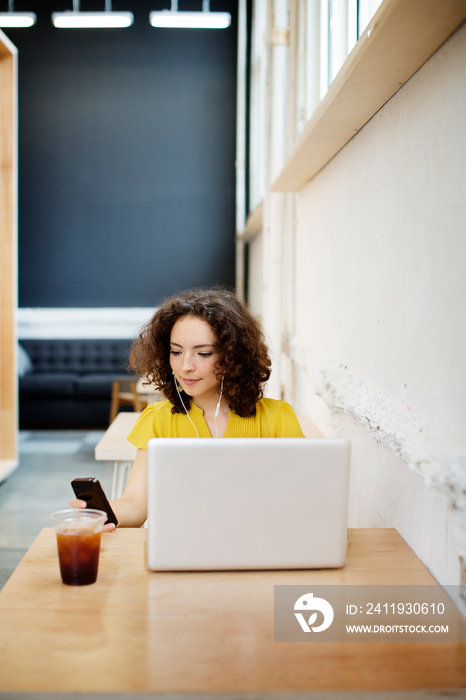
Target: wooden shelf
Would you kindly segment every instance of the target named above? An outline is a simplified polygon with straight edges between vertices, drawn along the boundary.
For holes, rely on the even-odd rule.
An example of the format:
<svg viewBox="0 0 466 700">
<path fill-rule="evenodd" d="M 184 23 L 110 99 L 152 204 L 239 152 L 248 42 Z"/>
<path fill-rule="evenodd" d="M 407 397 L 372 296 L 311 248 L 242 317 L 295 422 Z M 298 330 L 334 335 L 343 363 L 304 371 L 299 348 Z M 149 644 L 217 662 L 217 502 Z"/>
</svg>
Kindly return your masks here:
<svg viewBox="0 0 466 700">
<path fill-rule="evenodd" d="M 288 162 L 270 189 L 276 192 L 298 191 L 321 170 L 372 117 L 412 76 L 466 19 L 466 0 L 385 0 L 349 56 L 299 138 Z"/>
<path fill-rule="evenodd" d="M 17 50 L 6 36 L 0 30 L 0 482 L 16 467 L 18 420 L 18 398 L 16 364 L 16 323 L 15 319 L 17 306 Z"/>
<path fill-rule="evenodd" d="M 237 239 L 242 241 L 247 242 L 256 236 L 262 230 L 263 222 L 263 205 L 261 202 L 254 211 L 250 213 L 247 219 L 245 227 L 243 231 L 237 235 Z"/>
</svg>

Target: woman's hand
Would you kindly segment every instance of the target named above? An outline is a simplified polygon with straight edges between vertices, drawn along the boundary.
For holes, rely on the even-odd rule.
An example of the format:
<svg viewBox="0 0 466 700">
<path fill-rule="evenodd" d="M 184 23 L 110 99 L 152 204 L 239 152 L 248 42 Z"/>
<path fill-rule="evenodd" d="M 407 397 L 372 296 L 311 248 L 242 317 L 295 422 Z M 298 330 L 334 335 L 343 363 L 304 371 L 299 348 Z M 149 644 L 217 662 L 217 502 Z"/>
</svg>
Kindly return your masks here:
<svg viewBox="0 0 466 700">
<path fill-rule="evenodd" d="M 86 508 L 86 504 L 87 505 L 85 501 L 75 498 L 70 501 L 70 507 L 75 508 Z"/>
<path fill-rule="evenodd" d="M 86 502 L 82 500 L 74 498 L 70 502 L 70 506 L 73 508 L 86 508 Z M 115 531 L 116 527 L 114 523 L 108 523 L 103 526 L 103 532 L 110 532 Z"/>
<path fill-rule="evenodd" d="M 139 448 L 122 497 L 111 501 L 111 506 L 119 523 L 119 527 L 141 527 L 144 523 L 147 517 L 147 451 Z M 83 499 L 73 498 L 70 502 L 71 508 L 86 508 L 86 503 Z M 108 523 L 104 526 L 103 531 L 108 532 L 115 530 L 115 525 L 112 523 Z"/>
</svg>

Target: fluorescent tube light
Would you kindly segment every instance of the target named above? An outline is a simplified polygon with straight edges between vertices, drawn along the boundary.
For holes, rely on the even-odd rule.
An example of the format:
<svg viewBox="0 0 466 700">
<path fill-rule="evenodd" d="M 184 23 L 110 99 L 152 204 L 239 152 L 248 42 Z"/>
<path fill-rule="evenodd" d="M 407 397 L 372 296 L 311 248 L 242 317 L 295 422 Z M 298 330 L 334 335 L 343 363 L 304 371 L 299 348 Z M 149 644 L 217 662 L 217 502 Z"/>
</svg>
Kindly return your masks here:
<svg viewBox="0 0 466 700">
<path fill-rule="evenodd" d="M 155 27 L 169 28 L 220 29 L 227 28 L 231 23 L 231 17 L 230 13 L 224 12 L 210 12 L 210 0 L 203 0 L 202 11 L 196 12 L 190 11 L 188 12 L 178 11 L 178 0 L 172 0 L 170 10 L 152 11 L 149 16 L 150 24 Z"/>
<path fill-rule="evenodd" d="M 25 28 L 33 26 L 36 22 L 36 14 L 31 12 L 0 12 L 0 27 L 5 28 Z"/>
<path fill-rule="evenodd" d="M 133 23 L 133 14 L 130 12 L 115 12 L 111 11 L 97 12 L 83 12 L 71 10 L 71 11 L 58 12 L 52 13 L 52 21 L 55 27 L 60 28 L 122 28 L 131 26 Z"/>
<path fill-rule="evenodd" d="M 224 12 L 185 12 L 166 10 L 160 11 L 152 11 L 149 16 L 152 27 L 175 28 L 195 28 L 199 29 L 204 28 L 218 29 L 227 28 L 231 23 L 231 14 Z"/>
<path fill-rule="evenodd" d="M 10 28 L 14 27 L 23 28 L 33 26 L 36 22 L 36 14 L 31 12 L 15 12 L 14 7 L 14 0 L 9 0 L 8 5 L 8 12 L 0 12 L 0 27 L 5 28 Z"/>
<path fill-rule="evenodd" d="M 73 0 L 73 10 L 52 13 L 52 21 L 55 27 L 60 28 L 122 28 L 132 26 L 134 18 L 132 12 L 113 12 L 111 0 L 105 0 L 105 10 L 102 12 L 80 12 L 80 0 Z"/>
</svg>

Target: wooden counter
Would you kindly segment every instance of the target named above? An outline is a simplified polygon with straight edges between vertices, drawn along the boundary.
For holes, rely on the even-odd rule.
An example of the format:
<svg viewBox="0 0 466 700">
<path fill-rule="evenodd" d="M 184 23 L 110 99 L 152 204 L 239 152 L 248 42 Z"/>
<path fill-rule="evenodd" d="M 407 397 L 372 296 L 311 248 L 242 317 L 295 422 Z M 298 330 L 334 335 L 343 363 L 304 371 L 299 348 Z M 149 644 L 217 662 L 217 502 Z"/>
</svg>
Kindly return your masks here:
<svg viewBox="0 0 466 700">
<path fill-rule="evenodd" d="M 136 456 L 137 448 L 127 440 L 127 435 L 130 433 L 141 413 L 137 412 L 119 412 L 95 448 L 95 460 L 114 462 L 114 469 L 110 501 L 122 496 L 130 470 Z M 318 438 L 323 436 L 307 415 L 301 415 L 299 421 L 304 434 L 307 438 Z"/>
<path fill-rule="evenodd" d="M 95 459 L 99 461 L 109 461 L 114 463 L 114 468 L 112 485 L 112 489 L 110 495 L 111 500 L 122 496 L 126 482 L 137 452 L 137 448 L 127 440 L 127 436 L 131 431 L 137 419 L 141 414 L 138 412 L 120 412 L 113 421 L 95 448 Z"/>
<path fill-rule="evenodd" d="M 104 536 L 98 581 L 93 586 L 67 587 L 60 582 L 54 531 L 44 529 L 0 594 L 0 691 L 154 693 L 259 693 L 261 698 L 279 690 L 292 699 L 294 692 L 326 690 L 381 690 L 466 687 L 466 644 L 436 643 L 274 643 L 274 584 L 429 584 L 436 582 L 394 529 L 353 530 L 346 568 L 339 570 L 279 572 L 149 573 L 146 568 L 145 544 L 147 531 L 143 529 L 122 529 Z"/>
</svg>

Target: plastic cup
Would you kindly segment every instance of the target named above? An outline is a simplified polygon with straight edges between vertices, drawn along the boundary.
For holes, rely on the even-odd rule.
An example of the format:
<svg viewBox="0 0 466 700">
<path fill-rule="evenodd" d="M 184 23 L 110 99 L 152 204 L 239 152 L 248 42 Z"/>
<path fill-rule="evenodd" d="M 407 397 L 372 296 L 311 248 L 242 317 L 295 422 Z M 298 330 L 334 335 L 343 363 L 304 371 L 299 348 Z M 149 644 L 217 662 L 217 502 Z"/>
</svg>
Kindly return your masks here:
<svg viewBox="0 0 466 700">
<path fill-rule="evenodd" d="M 51 517 L 56 533 L 60 570 L 63 583 L 75 586 L 93 584 L 97 578 L 102 527 L 107 519 L 106 513 L 99 510 L 77 508 L 64 510 L 53 513 Z"/>
</svg>

